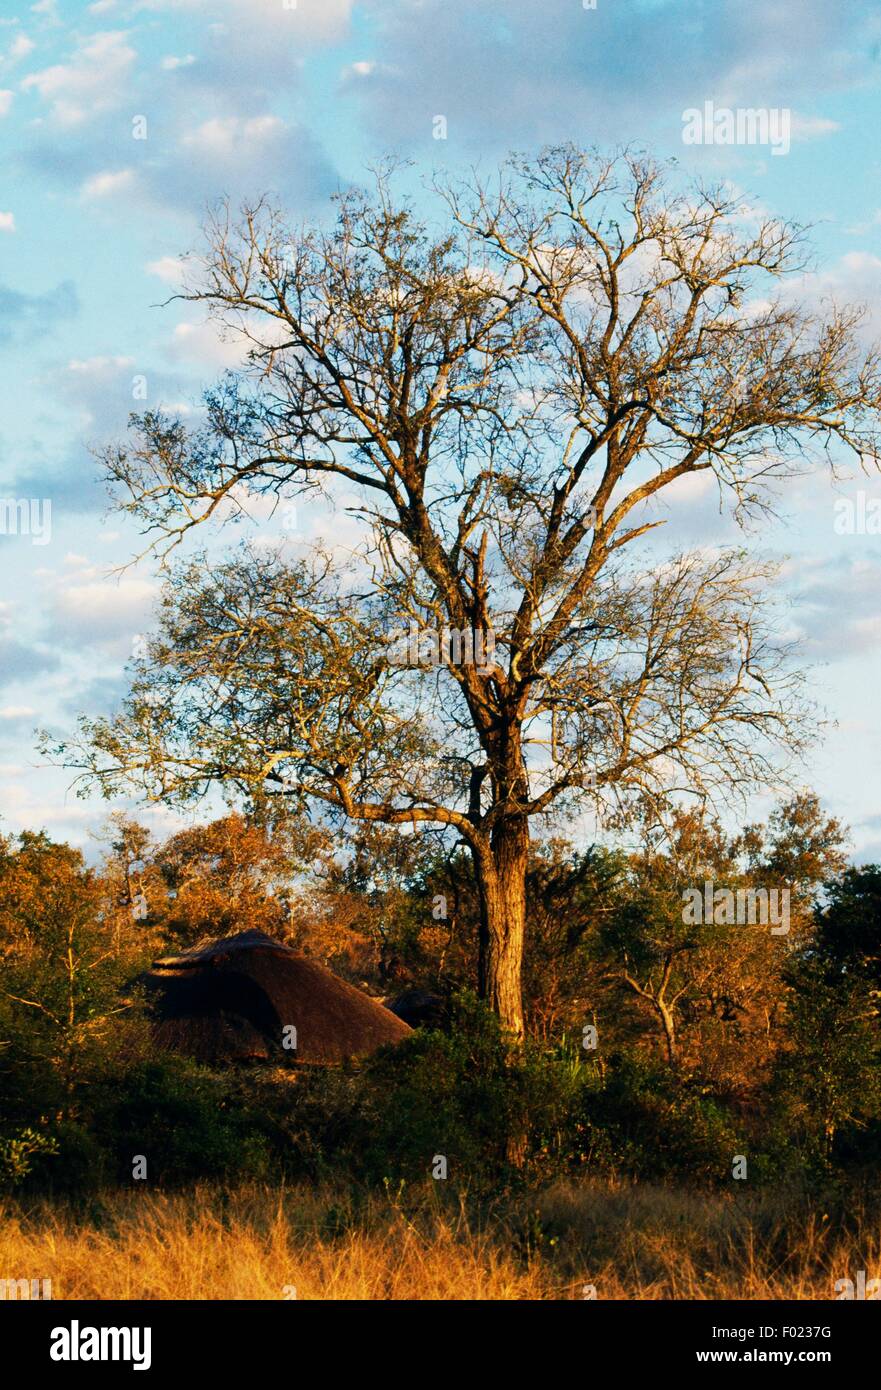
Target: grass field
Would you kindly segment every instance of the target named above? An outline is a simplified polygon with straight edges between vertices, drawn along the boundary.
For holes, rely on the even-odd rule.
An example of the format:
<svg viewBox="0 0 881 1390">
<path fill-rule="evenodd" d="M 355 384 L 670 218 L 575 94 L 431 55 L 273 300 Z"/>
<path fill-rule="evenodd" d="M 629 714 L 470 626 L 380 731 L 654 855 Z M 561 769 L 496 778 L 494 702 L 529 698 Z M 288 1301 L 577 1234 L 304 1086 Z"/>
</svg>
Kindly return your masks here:
<svg viewBox="0 0 881 1390">
<path fill-rule="evenodd" d="M 386 1200 L 328 1189 L 251 1187 L 232 1191 L 201 1186 L 185 1193 L 115 1192 L 79 1205 L 8 1200 L 0 1206 L 0 1278 L 50 1278 L 55 1299 L 471 1299 L 492 1300 L 612 1298 L 623 1299 L 836 1298 L 835 1282 L 865 1272 L 868 1280 L 881 1276 L 881 1222 L 856 1209 L 835 1217 L 815 1206 L 742 1192 L 724 1196 L 697 1195 L 663 1188 L 560 1185 L 539 1196 L 511 1197 L 477 1211 L 441 1198 L 435 1190 Z"/>
</svg>

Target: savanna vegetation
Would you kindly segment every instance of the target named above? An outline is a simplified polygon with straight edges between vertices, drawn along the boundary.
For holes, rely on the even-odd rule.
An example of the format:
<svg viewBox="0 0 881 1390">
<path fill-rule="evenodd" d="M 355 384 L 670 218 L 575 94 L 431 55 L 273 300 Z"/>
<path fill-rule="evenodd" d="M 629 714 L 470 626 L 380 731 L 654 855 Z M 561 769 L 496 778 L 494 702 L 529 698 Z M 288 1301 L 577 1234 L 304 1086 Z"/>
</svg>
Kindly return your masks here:
<svg viewBox="0 0 881 1390">
<path fill-rule="evenodd" d="M 0 1204 L 0 1262 L 5 1269 L 37 1270 L 52 1280 L 55 1296 L 92 1299 L 594 1299 L 825 1299 L 838 1296 L 834 1288 L 864 1269 L 868 1281 L 881 1277 L 877 1213 L 832 1203 L 821 1211 L 788 1194 L 750 1194 L 737 1201 L 664 1187 L 560 1183 L 526 1200 L 504 1196 L 479 1211 L 459 1198 L 443 1201 L 435 1188 L 417 1196 L 357 1194 L 351 1188 L 242 1185 L 231 1191 L 201 1184 L 184 1192 L 106 1193 L 86 1206 L 44 1201 Z"/>
<path fill-rule="evenodd" d="M 132 663 L 130 692 L 115 714 L 43 743 L 91 792 L 136 794 L 189 812 L 220 795 L 235 810 L 156 842 L 138 820 L 115 816 L 98 867 L 42 834 L 7 835 L 0 845 L 0 1179 L 11 1193 L 7 1239 L 19 1250 L 57 1249 L 73 1288 L 92 1288 L 81 1262 L 117 1246 L 149 1252 L 108 1278 L 108 1288 L 180 1292 L 202 1268 L 203 1289 L 381 1294 L 447 1288 L 490 1296 L 550 1295 L 603 1280 L 606 1294 L 830 1293 L 836 1262 L 878 1263 L 872 1180 L 880 1155 L 879 1025 L 881 869 L 848 865 L 845 832 L 794 772 L 817 729 L 803 678 L 774 621 L 772 567 L 749 548 L 706 543 L 659 557 L 656 531 L 690 479 L 706 477 L 739 523 L 759 523 L 793 475 L 832 456 L 878 457 L 881 369 L 851 308 L 806 309 L 783 287 L 805 267 L 804 230 L 758 215 L 728 188 L 683 188 L 649 157 L 562 148 L 507 163 L 496 181 L 435 188 L 440 221 L 425 225 L 396 193 L 393 169 L 340 200 L 337 224 L 296 230 L 270 205 L 215 211 L 187 293 L 247 349 L 245 365 L 211 389 L 196 424 L 148 411 L 104 457 L 110 487 L 166 572 L 156 628 Z M 397 1047 L 337 1069 L 210 1069 L 155 1052 L 137 981 L 152 956 L 251 926 L 275 934 L 380 998 L 415 992 L 427 1022 Z M 359 537 L 349 546 L 310 545 L 302 536 L 217 549 L 251 501 L 285 512 L 317 501 L 343 510 Z M 194 1258 L 162 1274 L 149 1261 L 162 1227 L 185 1233 Z M 735 830 L 734 807 L 769 786 L 782 798 L 766 821 Z M 234 1231 L 252 1264 L 236 1273 L 219 1231 Z"/>
<path fill-rule="evenodd" d="M 307 1296 L 384 1296 L 581 1297 L 580 1284 L 596 1284 L 605 1296 L 834 1296 L 828 1275 L 877 1260 L 873 1180 L 881 1153 L 878 1002 L 881 870 L 846 866 L 843 829 L 804 793 L 732 838 L 718 824 L 676 811 L 665 834 L 647 819 L 630 848 L 577 851 L 558 838 L 534 846 L 528 878 L 529 964 L 524 981 L 528 1040 L 513 1041 L 475 995 L 478 900 L 470 860 L 425 834 L 395 839 L 371 826 L 347 848 L 310 824 L 258 825 L 235 813 L 157 842 L 134 819 L 112 818 L 98 868 L 40 834 L 5 838 L 0 859 L 3 972 L 0 994 L 0 1174 L 6 1194 L 4 1247 L 7 1259 L 50 1250 L 59 1288 L 137 1296 L 282 1296 L 281 1283 Z M 153 1048 L 136 976 L 156 954 L 257 923 L 381 998 L 412 989 L 432 998 L 432 1022 L 401 1044 L 343 1068 L 201 1067 Z M 683 923 L 682 894 L 697 874 L 732 887 L 765 879 L 791 889 L 789 933 L 773 935 L 767 925 Z M 192 1269 L 183 1253 L 163 1265 L 175 1223 L 199 1245 Z M 254 1263 L 231 1262 L 221 1234 L 233 1230 Z M 118 1240 L 142 1253 L 111 1268 Z M 146 1178 L 135 1177 L 136 1156 L 146 1159 Z"/>
</svg>

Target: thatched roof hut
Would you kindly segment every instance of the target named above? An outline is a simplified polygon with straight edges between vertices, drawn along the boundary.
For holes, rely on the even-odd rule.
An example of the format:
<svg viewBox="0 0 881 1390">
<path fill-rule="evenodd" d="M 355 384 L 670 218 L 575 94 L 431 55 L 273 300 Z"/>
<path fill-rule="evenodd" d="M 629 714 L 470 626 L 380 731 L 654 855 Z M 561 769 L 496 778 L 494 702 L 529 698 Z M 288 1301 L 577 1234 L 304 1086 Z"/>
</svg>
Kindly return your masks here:
<svg viewBox="0 0 881 1390">
<path fill-rule="evenodd" d="M 386 1007 L 397 1017 L 413 1028 L 439 1029 L 444 1027 L 449 1019 L 449 1000 L 442 995 L 414 987 L 407 989 L 384 1001 Z"/>
<path fill-rule="evenodd" d="M 143 978 L 150 999 L 155 1039 L 160 1046 L 212 1064 L 258 1060 L 330 1064 L 372 1053 L 384 1044 L 401 1041 L 412 1030 L 380 1003 L 334 975 L 331 971 L 260 931 L 247 931 L 205 943 L 184 953 L 159 959 Z"/>
</svg>

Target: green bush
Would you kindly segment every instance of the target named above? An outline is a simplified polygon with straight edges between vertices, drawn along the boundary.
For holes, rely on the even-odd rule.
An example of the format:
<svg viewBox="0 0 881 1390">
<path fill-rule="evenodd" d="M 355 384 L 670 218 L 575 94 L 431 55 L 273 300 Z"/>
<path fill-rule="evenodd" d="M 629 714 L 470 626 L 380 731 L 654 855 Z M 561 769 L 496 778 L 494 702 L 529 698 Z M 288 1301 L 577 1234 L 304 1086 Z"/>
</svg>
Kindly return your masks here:
<svg viewBox="0 0 881 1390">
<path fill-rule="evenodd" d="M 431 1174 L 438 1158 L 446 1159 L 448 1180 L 475 1188 L 521 1175 L 538 1176 L 560 1162 L 567 1142 L 568 1114 L 578 1085 L 576 1068 L 531 1046 L 512 1047 L 504 1038 L 496 1019 L 466 993 L 454 999 L 450 1032 L 422 1031 L 393 1048 L 384 1050 L 367 1064 L 364 1074 L 364 1106 L 360 1118 L 363 1130 L 354 1159 L 367 1180 L 419 1180 Z"/>
<path fill-rule="evenodd" d="M 118 1179 L 132 1182 L 134 1156 L 143 1155 L 147 1162 L 147 1181 L 173 1186 L 201 1178 L 258 1179 L 267 1175 L 269 1161 L 266 1140 L 252 1116 L 230 1098 L 225 1080 L 185 1059 L 171 1056 L 133 1066 L 120 1080 L 117 1093 L 94 1117 L 95 1127 L 109 1147 Z"/>
<path fill-rule="evenodd" d="M 28 1190 L 48 1190 L 54 1193 L 72 1195 L 97 1191 L 115 1174 L 111 1154 L 96 1130 L 87 1119 L 76 1121 L 64 1119 L 53 1121 L 50 1127 L 52 1148 L 49 1162 L 41 1153 L 27 1179 Z"/>
<path fill-rule="evenodd" d="M 25 1127 L 10 1135 L 0 1136 L 0 1190 L 10 1189 L 24 1182 L 31 1172 L 36 1160 L 56 1155 L 58 1151 L 58 1141 L 50 1134 L 38 1132 L 30 1127 Z"/>
<path fill-rule="evenodd" d="M 426 1181 L 445 1159 L 448 1182 L 438 1186 L 489 1194 L 514 1183 L 543 1182 L 571 1174 L 616 1174 L 640 1180 L 729 1185 L 735 1154 L 747 1155 L 750 1183 L 804 1183 L 865 1168 L 881 1152 L 881 1130 L 870 1073 L 876 1057 L 869 1037 L 863 1050 L 842 1052 L 830 1023 L 838 1016 L 838 988 L 825 992 L 805 989 L 791 1009 L 788 1028 L 793 1045 L 752 1114 L 741 1115 L 702 1078 L 628 1051 L 600 1060 L 584 1051 L 510 1045 L 494 1017 L 469 994 L 453 999 L 449 1031 L 417 1031 L 402 1043 L 348 1067 L 287 1070 L 228 1068 L 216 1073 L 183 1058 L 155 1054 L 135 1024 L 93 1057 L 63 1111 L 36 1072 L 5 1059 L 10 1079 L 0 1120 L 0 1186 L 78 1193 L 112 1182 L 132 1184 L 135 1155 L 145 1155 L 148 1183 L 175 1186 L 207 1178 L 230 1182 L 271 1177 L 349 1183 L 355 1190 Z M 830 1113 L 837 1124 L 834 1146 L 823 1138 Z M 811 1029 L 822 1010 L 825 1029 Z"/>
<path fill-rule="evenodd" d="M 734 1154 L 747 1152 L 746 1137 L 718 1097 L 713 1096 L 699 1078 L 683 1078 L 662 1062 L 620 1054 L 601 1072 L 593 1068 L 580 1096 L 579 1112 L 574 1119 L 576 1156 L 589 1168 L 653 1181 L 676 1177 L 711 1183 L 730 1181 Z"/>
</svg>

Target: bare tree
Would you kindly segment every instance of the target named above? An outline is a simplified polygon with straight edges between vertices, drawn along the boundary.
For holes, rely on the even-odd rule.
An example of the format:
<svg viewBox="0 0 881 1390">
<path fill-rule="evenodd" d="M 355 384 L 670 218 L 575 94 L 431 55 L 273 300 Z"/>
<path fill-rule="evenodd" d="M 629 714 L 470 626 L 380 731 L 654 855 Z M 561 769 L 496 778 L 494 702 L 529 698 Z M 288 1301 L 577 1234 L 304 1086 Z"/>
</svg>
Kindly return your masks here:
<svg viewBox="0 0 881 1390">
<path fill-rule="evenodd" d="M 85 724 L 84 738 L 64 755 L 111 791 L 134 782 L 156 797 L 194 796 L 220 781 L 258 798 L 277 793 L 357 820 L 448 828 L 469 844 L 482 899 L 480 989 L 512 1033 L 520 1034 L 526 867 L 532 820 L 584 802 L 680 787 L 707 797 L 768 778 L 781 751 L 801 742 L 796 682 L 761 610 L 770 572 L 741 553 L 710 547 L 657 564 L 637 542 L 663 523 L 656 503 L 681 478 L 706 472 L 741 518 L 768 508 L 775 484 L 841 442 L 863 459 L 875 458 L 881 390 L 877 356 L 859 352 L 855 309 L 817 314 L 768 293 L 768 283 L 803 267 L 802 229 L 756 219 L 725 189 L 678 189 L 653 161 L 627 151 L 608 158 L 566 147 L 507 163 L 491 183 L 435 189 L 445 227 L 433 234 L 393 194 L 393 170 L 378 170 L 374 192 L 342 196 L 336 226 L 291 232 L 280 214 L 262 203 L 234 218 L 226 206 L 210 220 L 203 275 L 188 293 L 249 346 L 248 364 L 206 396 L 207 420 L 198 430 L 156 413 L 134 420 L 134 438 L 108 455 L 109 475 L 163 559 L 199 525 L 233 515 L 257 493 L 289 499 L 345 487 L 365 540 L 356 554 L 242 551 L 214 570 L 199 560 L 173 568 L 157 637 L 136 670 L 131 699 L 118 719 Z M 403 660 L 396 630 L 412 621 L 421 638 L 450 628 L 456 638 L 425 643 Z M 477 634 L 484 656 L 472 660 L 466 634 Z"/>
</svg>

